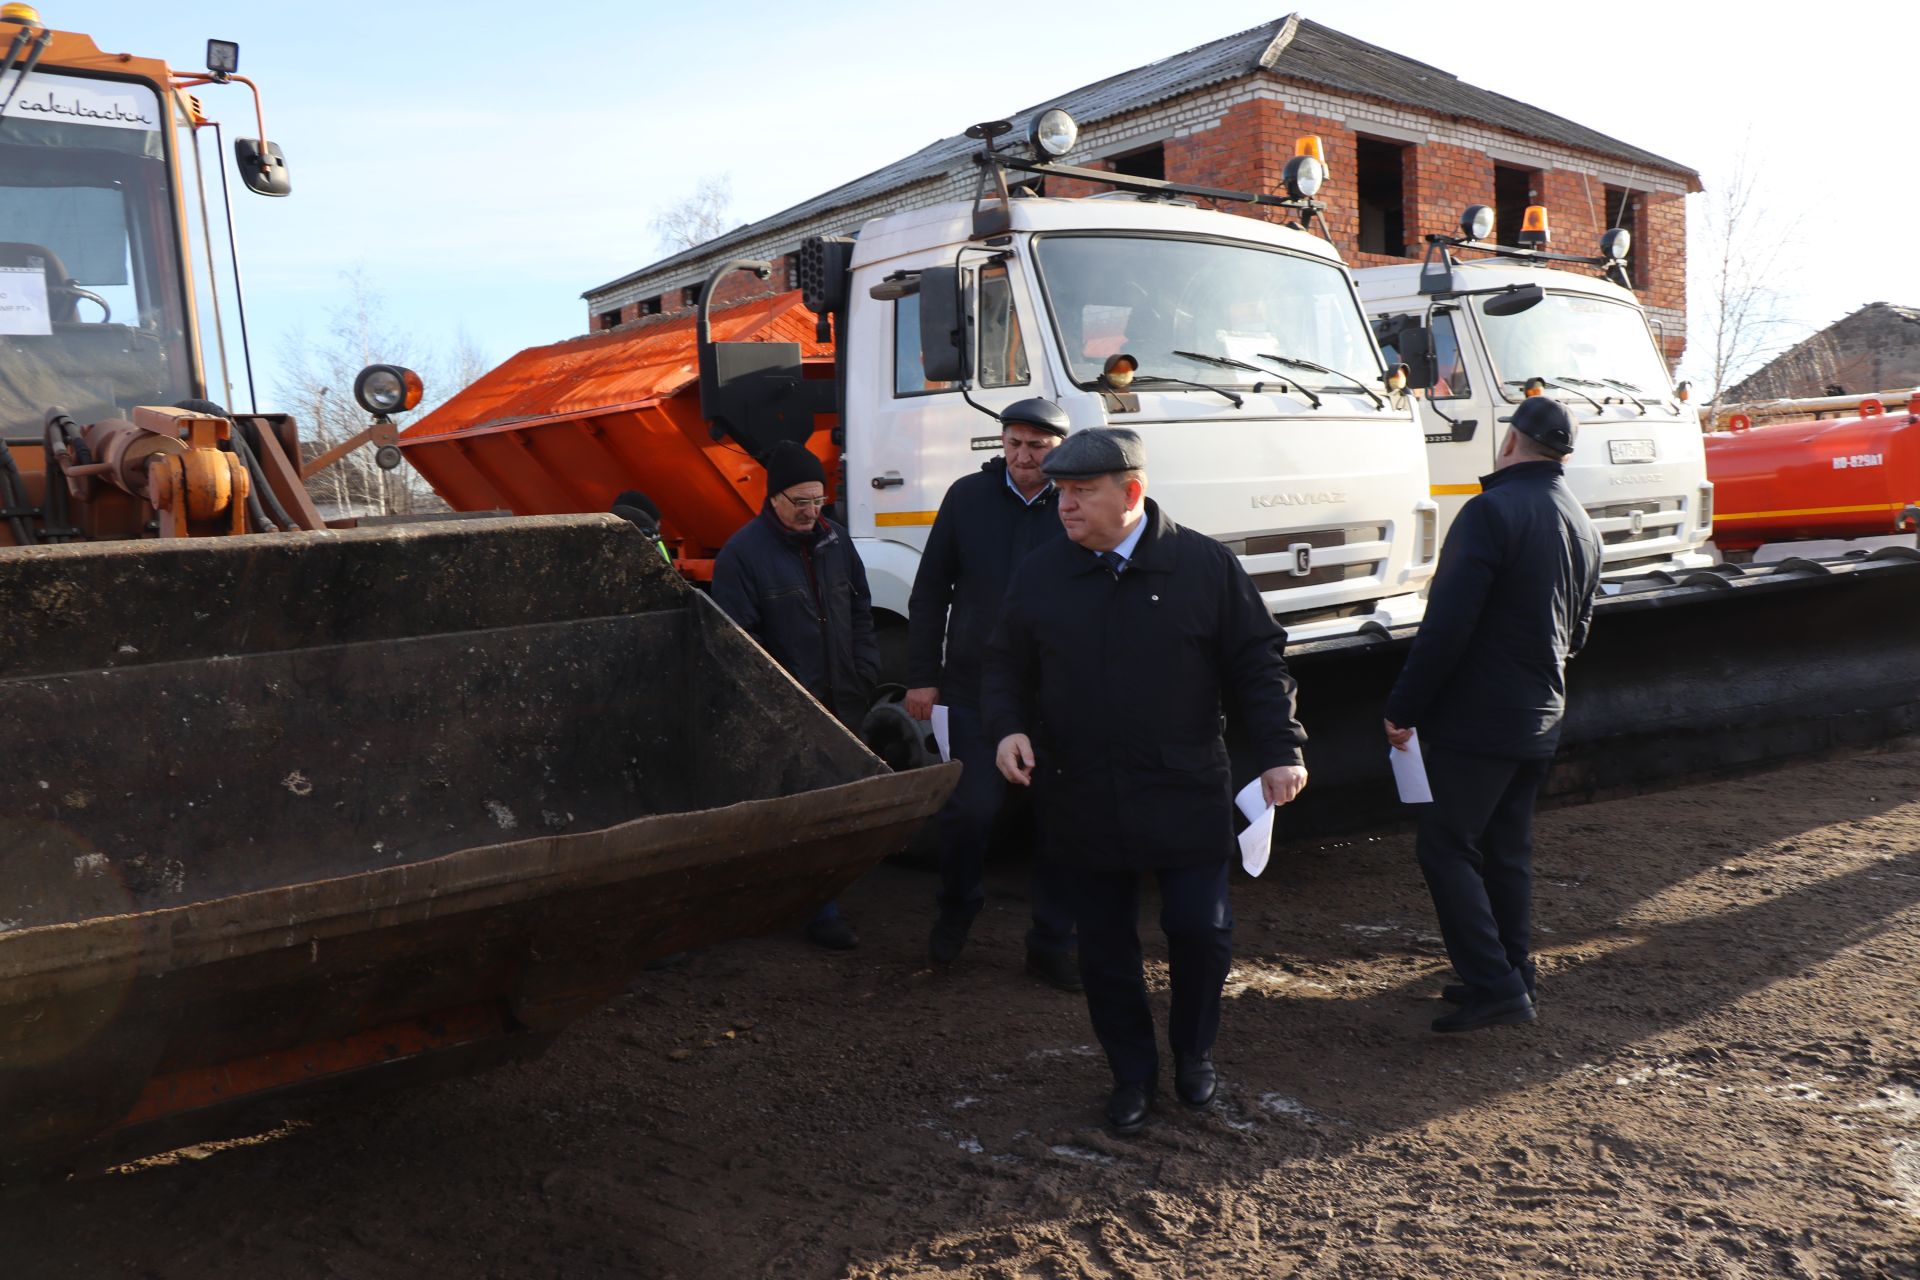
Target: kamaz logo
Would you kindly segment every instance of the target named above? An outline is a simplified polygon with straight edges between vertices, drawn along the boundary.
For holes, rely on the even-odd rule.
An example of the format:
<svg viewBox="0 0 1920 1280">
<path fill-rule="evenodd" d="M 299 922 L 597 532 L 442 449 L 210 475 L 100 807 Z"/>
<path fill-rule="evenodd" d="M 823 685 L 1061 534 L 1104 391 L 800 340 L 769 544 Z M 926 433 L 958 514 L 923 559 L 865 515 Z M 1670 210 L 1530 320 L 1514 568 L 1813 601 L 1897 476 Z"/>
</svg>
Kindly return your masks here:
<svg viewBox="0 0 1920 1280">
<path fill-rule="evenodd" d="M 1349 499 L 1345 491 L 1297 491 L 1263 495 L 1254 495 L 1251 499 L 1252 508 L 1284 507 L 1344 503 Z"/>
<path fill-rule="evenodd" d="M 1610 478 L 1611 485 L 1642 485 L 1662 483 L 1665 477 L 1660 473 L 1629 472 L 1615 475 Z"/>
</svg>

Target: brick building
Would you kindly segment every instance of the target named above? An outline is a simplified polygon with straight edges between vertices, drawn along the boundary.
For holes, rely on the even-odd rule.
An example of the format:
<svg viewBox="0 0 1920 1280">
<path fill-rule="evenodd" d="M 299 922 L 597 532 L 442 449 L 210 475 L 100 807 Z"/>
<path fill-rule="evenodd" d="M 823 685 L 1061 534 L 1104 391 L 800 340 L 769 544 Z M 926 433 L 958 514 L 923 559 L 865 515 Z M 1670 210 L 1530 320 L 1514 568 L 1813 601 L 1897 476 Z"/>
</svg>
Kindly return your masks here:
<svg viewBox="0 0 1920 1280">
<path fill-rule="evenodd" d="M 1920 310 L 1877 301 L 1863 307 L 1799 343 L 1728 390 L 1722 401 L 1738 403 L 1770 399 L 1850 395 L 1920 386 Z"/>
<path fill-rule="evenodd" d="M 1294 14 L 1062 94 L 1013 115 L 1017 138 L 1037 111 L 1059 105 L 1075 116 L 1083 132 L 1069 163 L 1179 182 L 1266 192 L 1282 191 L 1281 172 L 1302 134 L 1321 137 L 1332 176 L 1321 194 L 1330 232 L 1342 255 L 1356 267 L 1422 257 L 1426 233 L 1454 231 L 1461 209 L 1480 202 L 1497 208 L 1498 238 L 1511 243 L 1526 204 L 1547 205 L 1556 251 L 1593 254 L 1601 230 L 1623 224 L 1634 233 L 1630 270 L 1671 360 L 1685 349 L 1685 195 L 1701 188 L 1695 170 Z M 743 257 L 777 260 L 787 267 L 764 286 L 742 272 L 729 276 L 723 300 L 788 286 L 793 253 L 809 235 L 850 233 L 875 215 L 973 197 L 978 143 L 956 134 L 873 173 L 585 292 L 591 330 L 598 331 L 681 311 L 697 303 L 700 287 L 720 260 Z M 1098 188 L 1052 178 L 1045 195 L 1079 195 Z M 1280 217 L 1280 211 L 1221 206 L 1251 216 Z"/>
</svg>

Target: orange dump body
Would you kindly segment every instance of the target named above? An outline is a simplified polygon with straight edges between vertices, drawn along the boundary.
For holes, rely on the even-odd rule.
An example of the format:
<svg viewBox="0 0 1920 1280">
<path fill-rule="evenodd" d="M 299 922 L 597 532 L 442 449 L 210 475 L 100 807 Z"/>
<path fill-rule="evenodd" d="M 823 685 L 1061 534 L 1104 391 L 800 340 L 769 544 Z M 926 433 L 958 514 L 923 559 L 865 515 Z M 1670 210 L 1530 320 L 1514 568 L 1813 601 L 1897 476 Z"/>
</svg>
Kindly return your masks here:
<svg viewBox="0 0 1920 1280">
<path fill-rule="evenodd" d="M 1724 550 L 1749 550 L 1769 542 L 1889 535 L 1898 532 L 1901 513 L 1920 498 L 1920 413 L 1907 411 L 1814 421 L 1789 422 L 1705 436 L 1707 471 L 1715 487 L 1714 541 Z"/>
<path fill-rule="evenodd" d="M 695 316 L 691 313 L 671 320 L 526 350 L 510 358 L 402 433 L 400 445 L 406 458 L 456 511 L 508 510 L 521 515 L 605 512 L 624 489 L 642 490 L 660 507 L 662 533 L 683 572 L 703 580 L 725 539 L 760 510 L 765 498 L 764 471 L 733 441 L 715 441 L 700 410 Z M 794 291 L 713 311 L 714 340 L 799 343 L 807 377 L 832 378 L 832 348 L 815 339 L 815 318 Z M 829 494 L 835 494 L 838 479 L 831 416 L 821 416 L 809 444 L 827 470 Z"/>
</svg>

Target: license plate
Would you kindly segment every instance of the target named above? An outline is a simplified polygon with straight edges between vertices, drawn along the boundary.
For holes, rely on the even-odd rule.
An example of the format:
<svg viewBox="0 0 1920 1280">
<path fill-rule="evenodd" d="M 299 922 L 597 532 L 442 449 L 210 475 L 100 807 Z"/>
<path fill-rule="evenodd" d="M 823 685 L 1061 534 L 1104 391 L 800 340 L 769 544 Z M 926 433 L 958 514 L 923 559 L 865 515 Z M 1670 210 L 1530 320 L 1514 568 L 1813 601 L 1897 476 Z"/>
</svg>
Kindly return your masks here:
<svg viewBox="0 0 1920 1280">
<path fill-rule="evenodd" d="M 1610 459 L 1613 464 L 1652 462 L 1656 460 L 1655 442 L 1650 439 L 1617 439 L 1609 442 Z"/>
</svg>

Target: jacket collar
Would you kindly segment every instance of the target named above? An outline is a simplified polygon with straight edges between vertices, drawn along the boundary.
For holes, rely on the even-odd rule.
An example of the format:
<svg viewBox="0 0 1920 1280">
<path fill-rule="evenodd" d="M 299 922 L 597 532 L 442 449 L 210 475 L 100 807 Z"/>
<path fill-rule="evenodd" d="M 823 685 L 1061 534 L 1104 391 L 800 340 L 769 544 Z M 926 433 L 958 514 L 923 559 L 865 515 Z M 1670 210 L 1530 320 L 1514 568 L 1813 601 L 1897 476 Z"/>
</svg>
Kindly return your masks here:
<svg viewBox="0 0 1920 1280">
<path fill-rule="evenodd" d="M 797 533 L 788 529 L 773 510 L 772 499 L 768 498 L 764 501 L 760 516 L 774 535 L 784 544 L 796 550 L 819 550 L 838 540 L 833 523 L 823 516 L 818 519 L 813 530 L 806 533 Z"/>
<path fill-rule="evenodd" d="M 1011 481 L 1004 456 L 997 456 L 982 464 L 981 470 L 994 477 L 998 482 L 997 489 L 1006 495 L 1020 501 L 1024 506 L 1035 508 L 1052 506 L 1057 497 L 1057 488 L 1050 478 L 1043 489 L 1030 500 L 1020 494 Z"/>
<path fill-rule="evenodd" d="M 1180 529 L 1158 506 L 1151 498 L 1145 498 L 1143 519 L 1146 527 L 1128 562 L 1128 572 L 1170 572 L 1174 567 L 1175 553 L 1172 536 Z M 1104 568 L 1098 558 L 1082 549 L 1085 562 L 1082 573 Z"/>
<path fill-rule="evenodd" d="M 1542 459 L 1518 463 L 1497 470 L 1481 477 L 1480 483 L 1483 491 L 1523 477 L 1556 478 L 1564 475 L 1565 468 L 1562 462 Z"/>
</svg>

